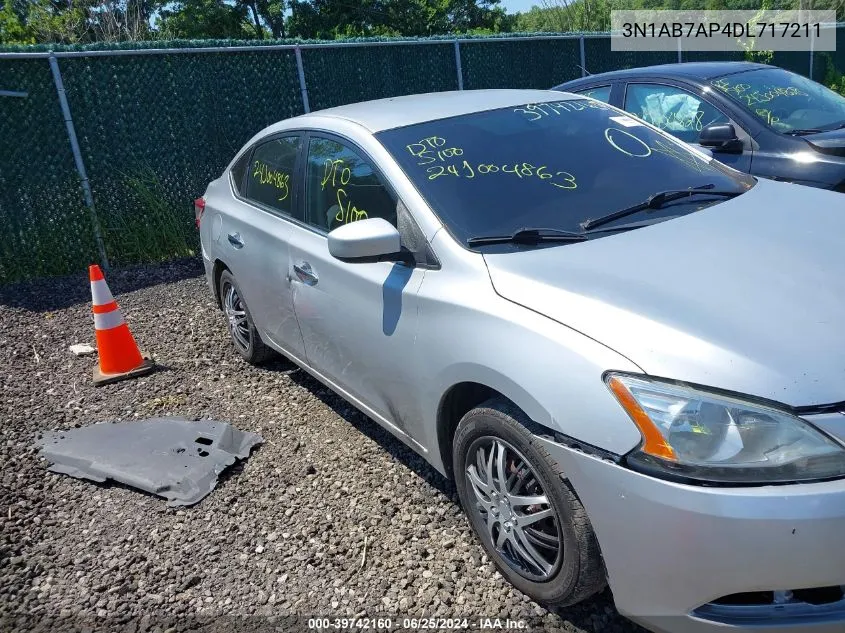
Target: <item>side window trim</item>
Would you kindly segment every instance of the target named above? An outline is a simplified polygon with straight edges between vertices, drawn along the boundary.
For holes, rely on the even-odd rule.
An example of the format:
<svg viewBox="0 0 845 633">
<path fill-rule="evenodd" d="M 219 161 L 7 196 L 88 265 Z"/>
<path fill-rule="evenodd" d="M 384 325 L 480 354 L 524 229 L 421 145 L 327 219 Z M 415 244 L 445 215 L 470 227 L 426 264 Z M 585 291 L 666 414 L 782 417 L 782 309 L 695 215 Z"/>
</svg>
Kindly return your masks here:
<svg viewBox="0 0 845 633">
<path fill-rule="evenodd" d="M 261 138 L 250 146 L 242 156 L 249 156 L 241 187 L 245 190 L 247 178 L 252 162 L 252 157 L 256 148 L 261 145 L 279 138 L 297 138 L 298 144 L 293 172 L 291 195 L 291 205 L 292 213 L 288 214 L 267 205 L 260 201 L 249 198 L 232 186 L 232 193 L 239 201 L 284 220 L 296 220 L 295 214 L 300 211 L 299 203 L 300 193 L 299 179 L 297 175 L 303 161 L 304 141 L 307 132 L 300 130 L 285 130 Z M 230 185 L 232 184 L 230 175 Z"/>
<path fill-rule="evenodd" d="M 308 195 L 306 177 L 308 154 L 310 143 L 313 138 L 323 139 L 336 142 L 356 153 L 367 162 L 374 174 L 384 186 L 387 191 L 397 200 L 397 206 L 402 201 L 393 185 L 380 168 L 375 160 L 355 142 L 337 133 L 318 129 L 313 129 L 306 132 L 303 139 L 301 157 L 301 176 L 297 179 L 302 185 L 302 198 L 303 218 Z M 320 235 L 327 236 L 329 231 L 309 223 L 304 219 L 302 225 Z"/>
<path fill-rule="evenodd" d="M 251 161 L 251 157 L 255 147 L 255 144 L 251 146 L 236 159 L 231 163 L 232 168 L 228 169 L 229 177 L 229 183 L 233 194 L 237 197 L 241 197 L 240 191 L 244 189 L 246 181 L 246 174 L 248 171 L 248 167 Z M 232 169 L 237 165 L 240 160 L 246 160 L 246 168 L 242 174 L 240 183 L 235 183 L 233 176 Z"/>
<path fill-rule="evenodd" d="M 624 96 L 626 85 L 625 81 L 617 79 L 611 82 L 611 91 L 609 104 L 624 110 L 622 106 L 624 103 Z"/>
</svg>

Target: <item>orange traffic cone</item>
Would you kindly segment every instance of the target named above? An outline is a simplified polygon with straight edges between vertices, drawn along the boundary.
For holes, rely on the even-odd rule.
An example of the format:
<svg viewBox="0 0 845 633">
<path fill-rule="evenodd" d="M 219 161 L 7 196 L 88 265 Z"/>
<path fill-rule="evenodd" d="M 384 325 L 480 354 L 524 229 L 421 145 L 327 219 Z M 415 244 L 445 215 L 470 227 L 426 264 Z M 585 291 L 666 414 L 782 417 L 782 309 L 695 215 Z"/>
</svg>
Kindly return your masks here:
<svg viewBox="0 0 845 633">
<path fill-rule="evenodd" d="M 107 285 L 99 265 L 90 265 L 89 271 L 96 339 L 99 357 L 99 367 L 95 367 L 93 373 L 94 385 L 101 385 L 147 374 L 153 371 L 154 367 L 153 361 L 141 353 Z"/>
</svg>

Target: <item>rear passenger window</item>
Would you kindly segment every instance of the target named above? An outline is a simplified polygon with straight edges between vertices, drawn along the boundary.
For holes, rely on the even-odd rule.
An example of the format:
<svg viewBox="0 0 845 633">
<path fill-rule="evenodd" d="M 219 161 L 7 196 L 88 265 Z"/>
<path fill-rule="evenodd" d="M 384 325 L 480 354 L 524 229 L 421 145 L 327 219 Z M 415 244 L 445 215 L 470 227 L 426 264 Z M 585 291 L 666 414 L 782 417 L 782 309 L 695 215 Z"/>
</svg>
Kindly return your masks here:
<svg viewBox="0 0 845 633">
<path fill-rule="evenodd" d="M 299 136 L 277 138 L 258 145 L 254 151 L 247 169 L 245 197 L 285 214 L 292 214 L 292 194 L 293 176 L 299 144 Z"/>
<path fill-rule="evenodd" d="M 592 88 L 577 93 L 606 103 L 609 103 L 611 90 L 611 86 L 604 86 Z"/>
</svg>

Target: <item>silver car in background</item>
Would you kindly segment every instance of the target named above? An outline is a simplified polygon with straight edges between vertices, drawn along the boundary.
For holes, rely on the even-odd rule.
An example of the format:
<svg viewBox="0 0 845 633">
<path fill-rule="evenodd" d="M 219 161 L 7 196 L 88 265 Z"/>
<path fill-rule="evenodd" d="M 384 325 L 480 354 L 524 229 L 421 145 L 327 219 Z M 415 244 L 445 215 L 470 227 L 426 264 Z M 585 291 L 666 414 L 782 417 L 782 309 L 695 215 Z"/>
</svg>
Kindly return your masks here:
<svg viewBox="0 0 845 633">
<path fill-rule="evenodd" d="M 610 585 L 619 612 L 656 631 L 690 633 L 742 629 L 820 633 L 845 630 L 845 222 L 842 195 L 742 175 L 609 105 L 557 91 L 495 90 L 409 96 L 335 108 L 279 122 L 254 136 L 196 204 L 207 278 L 225 314 L 236 350 L 253 364 L 279 352 L 322 381 L 423 456 L 436 470 L 453 479 L 470 523 L 500 572 L 521 591 L 547 605 L 571 605 Z"/>
</svg>

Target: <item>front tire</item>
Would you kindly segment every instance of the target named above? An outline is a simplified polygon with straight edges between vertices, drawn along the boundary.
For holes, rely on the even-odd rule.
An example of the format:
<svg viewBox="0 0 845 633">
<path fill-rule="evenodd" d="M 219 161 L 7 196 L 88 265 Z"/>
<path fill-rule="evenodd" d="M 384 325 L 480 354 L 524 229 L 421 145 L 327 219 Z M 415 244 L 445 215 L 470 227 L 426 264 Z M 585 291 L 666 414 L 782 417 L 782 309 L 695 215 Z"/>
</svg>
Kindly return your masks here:
<svg viewBox="0 0 845 633">
<path fill-rule="evenodd" d="M 266 346 L 261 339 L 252 319 L 250 312 L 230 271 L 224 270 L 220 276 L 219 287 L 219 293 L 222 308 L 227 320 L 227 326 L 235 349 L 249 364 L 258 365 L 264 363 L 273 356 L 273 350 Z"/>
<path fill-rule="evenodd" d="M 555 606 L 567 606 L 578 603 L 606 587 L 606 576 L 598 544 L 582 504 L 568 484 L 561 477 L 560 467 L 533 438 L 528 428 L 534 424 L 513 404 L 501 398 L 494 398 L 467 413 L 458 425 L 453 445 L 453 460 L 456 484 L 461 503 L 477 536 L 503 576 L 521 591 L 539 602 Z"/>
</svg>

